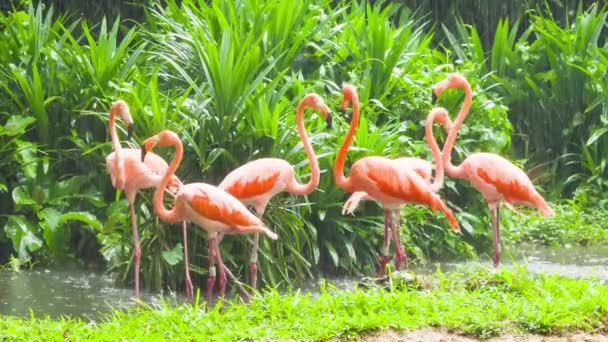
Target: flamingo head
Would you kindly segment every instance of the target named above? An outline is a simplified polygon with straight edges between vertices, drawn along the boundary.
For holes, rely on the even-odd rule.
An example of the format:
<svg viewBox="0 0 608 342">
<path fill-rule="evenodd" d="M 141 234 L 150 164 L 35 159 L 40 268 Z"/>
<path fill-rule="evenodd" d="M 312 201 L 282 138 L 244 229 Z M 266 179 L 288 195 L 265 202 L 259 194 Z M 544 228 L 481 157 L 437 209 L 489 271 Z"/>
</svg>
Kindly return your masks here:
<svg viewBox="0 0 608 342">
<path fill-rule="evenodd" d="M 141 147 L 141 158 L 142 162 L 143 162 L 147 153 L 157 146 L 161 146 L 162 147 L 171 145 L 173 141 L 180 140 L 175 133 L 169 130 L 163 130 L 157 134 L 144 140 Z"/>
<path fill-rule="evenodd" d="M 118 100 L 112 103 L 111 111 L 118 115 L 126 124 L 127 133 L 129 138 L 131 138 L 133 126 L 133 122 L 128 105 L 124 100 Z"/>
<path fill-rule="evenodd" d="M 173 175 L 172 176 L 168 184 L 167 188 L 173 195 L 177 195 L 177 194 L 182 186 L 183 186 L 183 184 L 179 179 L 177 176 Z"/>
<path fill-rule="evenodd" d="M 356 99 L 358 99 L 358 97 L 356 89 L 353 85 L 346 83 L 344 84 L 343 85 L 343 98 L 341 103 L 340 108 L 342 112 L 345 112 L 347 107 L 349 103 L 353 102 Z"/>
<path fill-rule="evenodd" d="M 432 89 L 432 103 L 434 104 L 437 100 L 440 95 L 446 90 L 452 88 L 462 88 L 469 84 L 464 77 L 456 73 L 451 74 L 445 79 L 435 84 Z"/>
<path fill-rule="evenodd" d="M 325 103 L 322 97 L 316 93 L 312 93 L 307 95 L 303 98 L 302 103 L 306 104 L 315 110 L 320 112 L 323 116 L 326 121 L 328 130 L 332 128 L 332 121 L 331 112 L 329 108 Z"/>
<path fill-rule="evenodd" d="M 436 107 L 431 110 L 431 111 L 428 116 L 428 118 L 433 120 L 443 126 L 447 133 L 448 132 L 452 129 L 452 122 L 449 116 L 447 109 L 446 109 L 442 107 Z"/>
</svg>

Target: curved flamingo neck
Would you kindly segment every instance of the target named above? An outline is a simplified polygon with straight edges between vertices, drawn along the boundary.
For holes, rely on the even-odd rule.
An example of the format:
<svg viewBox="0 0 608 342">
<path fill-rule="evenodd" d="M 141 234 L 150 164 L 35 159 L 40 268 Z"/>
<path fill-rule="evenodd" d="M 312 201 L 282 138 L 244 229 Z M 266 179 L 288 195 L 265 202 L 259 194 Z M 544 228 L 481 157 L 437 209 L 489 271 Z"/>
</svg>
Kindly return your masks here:
<svg viewBox="0 0 608 342">
<path fill-rule="evenodd" d="M 450 177 L 463 178 L 465 175 L 462 165 L 454 166 L 451 161 L 451 153 L 459 130 L 469 112 L 472 101 L 472 91 L 469 83 L 464 78 L 461 86 L 464 90 L 465 94 L 465 98 L 460 110 L 454 122 L 453 128 L 449 133 L 444 146 L 442 154 L 442 159 L 445 170 Z"/>
<path fill-rule="evenodd" d="M 433 123 L 435 122 L 437 114 L 434 112 L 432 112 L 427 119 L 425 130 L 425 137 L 428 144 L 431 150 L 435 165 L 435 176 L 432 184 L 431 185 L 431 191 L 438 192 L 441 188 L 443 184 L 444 172 L 444 167 L 441 158 L 441 154 L 440 150 L 433 133 Z M 443 123 L 444 128 L 447 127 Z"/>
<path fill-rule="evenodd" d="M 344 175 L 344 167 L 348 150 L 353 140 L 358 124 L 360 114 L 359 111 L 359 103 L 358 96 L 354 95 L 352 101 L 353 115 L 351 121 L 350 127 L 343 143 L 340 148 L 336 159 L 336 163 L 334 169 L 334 177 L 336 184 L 346 191 L 348 192 L 352 192 L 352 185 L 351 178 Z"/>
<path fill-rule="evenodd" d="M 110 111 L 109 124 L 109 133 L 111 138 L 113 149 L 115 153 L 115 169 L 117 174 L 115 176 L 115 187 L 118 189 L 122 189 L 124 186 L 125 175 L 124 162 L 124 157 L 122 152 L 122 148 L 117 134 L 115 125 L 116 117 L 116 111 L 114 108 Z"/>
<path fill-rule="evenodd" d="M 168 185 L 179 165 L 183 157 L 183 147 L 181 141 L 176 137 L 172 137 L 169 144 L 175 146 L 175 155 L 170 164 L 165 175 L 163 177 L 159 185 L 156 187 L 154 195 L 154 210 L 161 220 L 165 222 L 178 222 L 183 220 L 182 214 L 175 205 L 172 209 L 168 210 L 164 208 L 164 190 Z"/>
<path fill-rule="evenodd" d="M 320 181 L 320 171 L 317 159 L 309 140 L 305 129 L 303 116 L 305 107 L 310 107 L 310 105 L 304 101 L 301 101 L 297 108 L 296 117 L 296 121 L 297 129 L 302 141 L 311 169 L 311 177 L 308 183 L 304 184 L 301 184 L 294 180 L 290 187 L 289 192 L 298 195 L 305 195 L 311 193 L 318 185 Z"/>
</svg>

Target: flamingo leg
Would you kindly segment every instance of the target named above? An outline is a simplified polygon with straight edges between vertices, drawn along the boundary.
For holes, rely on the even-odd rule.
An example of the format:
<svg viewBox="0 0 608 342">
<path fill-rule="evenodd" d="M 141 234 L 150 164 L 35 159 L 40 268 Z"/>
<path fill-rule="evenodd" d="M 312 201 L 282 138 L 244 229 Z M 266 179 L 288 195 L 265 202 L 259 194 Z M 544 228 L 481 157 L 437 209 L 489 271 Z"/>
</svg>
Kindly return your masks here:
<svg viewBox="0 0 608 342">
<path fill-rule="evenodd" d="M 252 288 L 257 289 L 257 270 L 258 270 L 257 266 L 258 258 L 259 238 L 259 234 L 253 234 L 253 242 L 252 251 L 250 257 L 250 262 L 249 266 L 250 278 Z M 265 205 L 262 207 L 256 207 L 255 210 L 256 216 L 261 220 L 265 210 Z"/>
<path fill-rule="evenodd" d="M 214 247 L 216 241 L 216 237 L 212 237 L 214 238 L 209 238 L 208 243 L 208 247 L 209 269 L 209 273 L 207 283 L 207 304 L 210 305 L 216 276 L 215 259 L 215 255 L 216 251 Z"/>
<path fill-rule="evenodd" d="M 386 266 L 388 262 L 389 258 L 388 253 L 389 255 L 390 239 L 391 234 L 390 229 L 390 225 L 392 220 L 391 217 L 391 211 L 388 209 L 384 209 L 384 233 L 383 254 L 380 258 L 380 267 L 378 275 L 381 277 L 385 275 Z"/>
<path fill-rule="evenodd" d="M 188 253 L 187 230 L 187 222 L 183 220 L 182 227 L 183 232 L 184 256 L 184 262 L 185 276 L 184 280 L 185 284 L 185 295 L 188 300 L 192 299 L 193 295 L 193 285 L 190 277 L 189 270 L 189 264 Z"/>
<path fill-rule="evenodd" d="M 490 208 L 493 233 L 494 255 L 493 259 L 494 267 L 497 268 L 499 267 L 501 255 L 500 229 L 499 224 L 500 224 L 499 219 L 499 205 L 494 208 Z"/>
<path fill-rule="evenodd" d="M 249 266 L 250 276 L 251 285 L 254 289 L 257 288 L 257 267 L 258 253 L 259 237 L 259 233 L 258 235 L 257 233 L 253 235 L 253 243 Z"/>
<path fill-rule="evenodd" d="M 395 266 L 395 270 L 399 271 L 402 263 L 404 263 L 407 268 L 408 259 L 403 246 L 400 240 L 399 228 L 400 212 L 398 209 L 393 212 L 394 218 L 392 221 L 393 226 L 392 229 L 393 238 L 395 242 L 396 249 Z"/>
<path fill-rule="evenodd" d="M 130 202 L 129 204 L 131 221 L 132 230 L 134 245 L 133 260 L 134 258 L 134 286 L 135 296 L 139 298 L 139 274 L 141 251 L 140 244 L 138 234 L 138 229 L 137 225 L 135 212 L 134 207 L 134 203 Z"/>
<path fill-rule="evenodd" d="M 219 285 L 218 283 L 219 289 L 219 297 L 223 298 L 225 294 L 226 282 L 227 284 L 226 268 L 222 260 L 218 242 L 216 238 L 214 244 L 217 265 L 218 269 Z"/>
</svg>

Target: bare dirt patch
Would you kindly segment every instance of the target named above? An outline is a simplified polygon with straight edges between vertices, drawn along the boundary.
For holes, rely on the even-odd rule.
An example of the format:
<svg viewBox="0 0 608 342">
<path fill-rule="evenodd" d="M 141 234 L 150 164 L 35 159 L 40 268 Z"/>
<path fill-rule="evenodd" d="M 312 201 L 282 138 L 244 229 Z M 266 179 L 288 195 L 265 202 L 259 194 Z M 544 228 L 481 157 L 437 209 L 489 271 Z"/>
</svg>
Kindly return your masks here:
<svg viewBox="0 0 608 342">
<path fill-rule="evenodd" d="M 560 342 L 564 341 L 581 342 L 608 342 L 608 335 L 592 334 L 580 332 L 566 333 L 560 336 L 547 336 L 528 334 L 507 334 L 483 340 L 465 336 L 444 329 L 426 328 L 421 330 L 409 331 L 385 330 L 361 336 L 357 341 L 372 342 L 448 342 L 472 342 L 476 341 L 499 342 Z M 331 342 L 345 341 L 338 339 L 332 339 Z"/>
</svg>

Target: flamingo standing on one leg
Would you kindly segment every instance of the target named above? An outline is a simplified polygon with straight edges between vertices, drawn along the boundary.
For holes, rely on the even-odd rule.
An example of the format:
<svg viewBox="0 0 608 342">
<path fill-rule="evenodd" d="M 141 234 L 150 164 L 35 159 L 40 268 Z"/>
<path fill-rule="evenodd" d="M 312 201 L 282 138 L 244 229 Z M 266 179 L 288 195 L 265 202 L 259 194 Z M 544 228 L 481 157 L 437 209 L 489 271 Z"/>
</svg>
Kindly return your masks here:
<svg viewBox="0 0 608 342">
<path fill-rule="evenodd" d="M 154 212 L 165 222 L 192 221 L 207 231 L 209 235 L 208 253 L 209 257 L 209 275 L 207 285 L 207 302 L 210 303 L 216 276 L 214 264 L 217 262 L 219 275 L 219 293 L 222 298 L 225 292 L 226 274 L 218 246 L 217 237 L 218 233 L 243 234 L 263 233 L 273 239 L 277 239 L 277 235 L 264 226 L 261 220 L 250 212 L 239 200 L 226 192 L 214 186 L 203 183 L 194 183 L 182 185 L 176 195 L 173 208 L 168 210 L 163 207 L 163 188 L 167 186 L 182 160 L 183 154 L 183 147 L 181 141 L 177 135 L 171 131 L 165 130 L 145 140 L 142 145 L 141 156 L 142 161 L 154 146 L 175 146 L 175 155 L 154 194 Z"/>
<path fill-rule="evenodd" d="M 129 204 L 133 238 L 134 242 L 134 285 L 135 295 L 139 297 L 139 271 L 141 251 L 140 247 L 136 217 L 134 209 L 135 196 L 139 190 L 157 186 L 169 166 L 162 158 L 155 154 L 151 154 L 145 162 L 140 161 L 141 151 L 138 149 L 122 149 L 116 130 L 115 121 L 117 113 L 126 123 L 129 138 L 132 131 L 133 123 L 127 103 L 120 99 L 112 104 L 109 116 L 109 130 L 114 151 L 106 157 L 106 165 L 111 177 L 112 184 L 116 189 L 123 190 Z M 187 224 L 183 221 L 183 226 L 185 277 L 185 294 L 187 298 L 191 298 L 193 293 L 193 286 L 189 275 L 187 251 Z M 174 194 L 182 184 L 178 178 L 173 176 L 169 185 L 169 191 Z"/>
<path fill-rule="evenodd" d="M 293 166 L 283 159 L 273 158 L 264 158 L 251 161 L 234 170 L 225 177 L 218 187 L 233 195 L 246 205 L 250 205 L 254 207 L 256 215 L 261 218 L 270 199 L 280 192 L 286 192 L 297 195 L 306 195 L 310 193 L 318 186 L 320 179 L 320 169 L 315 155 L 306 133 L 303 118 L 305 108 L 309 107 L 320 112 L 327 121 L 327 125 L 331 128 L 331 118 L 329 109 L 319 95 L 312 93 L 304 97 L 297 106 L 296 117 L 297 129 L 307 155 L 311 170 L 311 178 L 307 184 L 300 184 L 296 178 Z M 257 287 L 258 236 L 256 233 L 253 238 L 253 245 L 249 265 L 251 285 L 253 289 Z"/>
<path fill-rule="evenodd" d="M 406 168 L 412 170 L 421 176 L 430 187 L 433 192 L 439 191 L 442 186 L 443 180 L 443 167 L 439 147 L 434 137 L 432 130 L 433 123 L 437 122 L 442 125 L 448 134 L 453 125 L 445 108 L 438 107 L 431 110 L 427 116 L 425 128 L 425 138 L 430 148 L 436 165 L 436 170 L 435 181 L 431 184 L 432 170 L 432 164 L 428 161 L 420 158 L 408 157 L 398 158 L 394 160 L 402 168 Z M 407 257 L 401 244 L 398 231 L 400 214 L 398 209 L 391 212 L 392 217 L 395 221 L 396 231 L 391 232 L 396 248 L 395 265 L 395 269 L 399 270 L 402 262 L 407 265 Z M 362 191 L 359 191 L 352 194 L 345 203 L 342 210 L 343 215 L 352 213 L 356 208 L 360 201 L 373 200 L 368 194 Z M 383 265 L 388 262 L 388 252 L 390 241 L 385 240 L 384 250 L 385 254 L 381 257 Z"/>
<path fill-rule="evenodd" d="M 391 215 L 391 210 L 395 210 L 405 203 L 427 204 L 434 211 L 438 209 L 444 213 L 448 220 L 453 231 L 459 231 L 458 222 L 449 208 L 422 178 L 417 173 L 410 169 L 404 169 L 395 161 L 384 157 L 376 156 L 361 158 L 351 166 L 351 175 L 347 179 L 344 174 L 344 166 L 348 149 L 353 139 L 359 120 L 359 102 L 356 90 L 352 85 L 346 84 L 343 87 L 343 99 L 340 107 L 344 111 L 350 101 L 353 106 L 353 115 L 348 133 L 338 153 L 334 170 L 335 183 L 347 192 L 363 191 L 379 202 L 383 206 L 385 214 L 385 246 L 387 246 L 389 231 L 394 231 L 393 222 Z M 381 259 L 380 274 L 384 274 L 386 259 Z"/>
<path fill-rule="evenodd" d="M 456 74 L 451 74 L 444 80 L 433 86 L 433 103 L 446 89 L 455 88 L 462 88 L 465 93 L 465 98 L 462 106 L 454 122 L 454 126 L 448 135 L 443 149 L 442 158 L 446 173 L 451 177 L 466 179 L 481 193 L 487 202 L 490 210 L 494 244 L 494 255 L 493 260 L 495 268 L 499 267 L 501 250 L 500 243 L 499 218 L 499 205 L 504 200 L 508 205 L 519 203 L 532 207 L 536 207 L 542 215 L 548 216 L 554 213 L 544 199 L 536 190 L 525 172 L 501 156 L 491 153 L 474 153 L 469 156 L 458 166 L 454 166 L 451 162 L 451 153 L 458 131 L 462 125 L 471 105 L 472 99 L 472 91 L 468 82 L 463 76 Z"/>
</svg>

